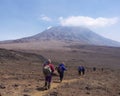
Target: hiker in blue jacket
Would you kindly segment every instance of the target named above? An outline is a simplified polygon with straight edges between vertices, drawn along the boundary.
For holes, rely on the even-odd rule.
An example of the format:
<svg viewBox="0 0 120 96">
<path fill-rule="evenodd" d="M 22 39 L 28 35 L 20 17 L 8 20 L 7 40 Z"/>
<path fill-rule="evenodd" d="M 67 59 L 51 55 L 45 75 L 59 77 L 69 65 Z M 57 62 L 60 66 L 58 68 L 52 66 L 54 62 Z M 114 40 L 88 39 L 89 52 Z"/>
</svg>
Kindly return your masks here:
<svg viewBox="0 0 120 96">
<path fill-rule="evenodd" d="M 66 71 L 67 70 L 64 64 L 64 62 L 63 62 L 60 64 L 59 65 L 57 68 L 57 70 L 59 74 L 60 82 L 62 82 L 64 75 L 64 71 Z"/>
<path fill-rule="evenodd" d="M 79 66 L 78 69 L 78 74 L 80 75 L 84 75 L 85 74 L 85 70 L 84 66 Z"/>
</svg>

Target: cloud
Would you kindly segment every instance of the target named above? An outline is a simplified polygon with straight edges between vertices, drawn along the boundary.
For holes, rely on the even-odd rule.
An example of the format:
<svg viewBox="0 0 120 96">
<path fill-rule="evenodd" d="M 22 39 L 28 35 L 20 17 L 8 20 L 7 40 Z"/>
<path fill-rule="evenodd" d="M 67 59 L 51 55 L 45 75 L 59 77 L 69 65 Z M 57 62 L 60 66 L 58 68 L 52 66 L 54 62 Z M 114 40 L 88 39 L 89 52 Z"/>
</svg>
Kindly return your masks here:
<svg viewBox="0 0 120 96">
<path fill-rule="evenodd" d="M 71 16 L 67 18 L 59 17 L 60 24 L 63 26 L 83 26 L 96 28 L 100 27 L 104 27 L 112 25 L 117 23 L 119 19 L 117 17 L 111 18 L 104 18 L 102 17 L 94 18 L 83 16 Z"/>
<path fill-rule="evenodd" d="M 49 26 L 49 27 L 46 28 L 48 29 L 53 28 L 51 27 L 53 26 Z"/>
<path fill-rule="evenodd" d="M 39 19 L 44 21 L 48 21 L 49 22 L 53 20 L 49 17 L 44 15 L 41 15 Z"/>
</svg>

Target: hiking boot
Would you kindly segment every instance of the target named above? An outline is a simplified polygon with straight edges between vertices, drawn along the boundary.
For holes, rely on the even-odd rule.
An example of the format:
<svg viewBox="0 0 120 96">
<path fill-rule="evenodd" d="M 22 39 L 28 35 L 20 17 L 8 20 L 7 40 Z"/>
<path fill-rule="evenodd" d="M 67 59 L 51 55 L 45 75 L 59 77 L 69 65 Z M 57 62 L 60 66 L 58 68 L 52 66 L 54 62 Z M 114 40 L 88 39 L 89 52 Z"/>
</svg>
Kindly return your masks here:
<svg viewBox="0 0 120 96">
<path fill-rule="evenodd" d="M 62 83 L 62 80 L 60 80 L 60 83 Z"/>
<path fill-rule="evenodd" d="M 43 85 L 44 90 L 47 90 L 47 83 L 46 81 L 44 87 Z"/>
<path fill-rule="evenodd" d="M 44 90 L 48 90 L 48 87 L 46 86 L 45 85 Z"/>
<path fill-rule="evenodd" d="M 60 84 L 62 82 L 62 78 L 60 78 Z"/>
</svg>

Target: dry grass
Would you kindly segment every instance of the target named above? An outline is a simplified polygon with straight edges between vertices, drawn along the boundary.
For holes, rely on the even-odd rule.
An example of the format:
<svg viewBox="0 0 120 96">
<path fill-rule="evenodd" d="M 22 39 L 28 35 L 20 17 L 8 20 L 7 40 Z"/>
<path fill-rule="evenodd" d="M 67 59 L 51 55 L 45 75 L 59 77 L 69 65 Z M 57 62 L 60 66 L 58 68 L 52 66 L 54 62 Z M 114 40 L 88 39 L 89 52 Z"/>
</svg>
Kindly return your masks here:
<svg viewBox="0 0 120 96">
<path fill-rule="evenodd" d="M 46 43 L 38 43 L 40 42 L 33 44 L 30 46 L 31 43 L 27 45 L 26 43 L 9 45 L 10 44 L 0 45 L 0 46 L 7 49 L 13 49 L 11 50 L 0 49 L 0 92 L 1 96 L 44 96 L 42 95 L 49 96 L 120 96 L 120 74 L 119 76 L 120 68 L 120 48 L 105 47 L 89 46 L 80 46 L 62 47 L 65 46 L 69 46 L 61 43 L 56 44 L 56 42 L 52 43 L 51 47 L 47 46 L 46 47 L 42 49 L 41 44 L 45 44 L 46 46 Z M 59 63 L 63 61 L 65 62 L 68 70 L 65 73 L 65 77 L 63 82 L 61 83 L 56 83 L 59 79 L 59 77 L 55 76 L 53 78 L 52 88 L 48 91 L 44 91 L 40 88 L 44 85 L 44 77 L 42 73 L 42 65 L 45 60 L 45 58 L 50 58 L 55 66 Z M 86 69 L 86 73 L 85 76 L 78 76 L 77 69 L 78 65 L 84 65 Z M 94 73 L 92 69 L 94 67 L 98 68 L 97 69 Z M 19 51 L 14 51 L 17 50 Z"/>
</svg>

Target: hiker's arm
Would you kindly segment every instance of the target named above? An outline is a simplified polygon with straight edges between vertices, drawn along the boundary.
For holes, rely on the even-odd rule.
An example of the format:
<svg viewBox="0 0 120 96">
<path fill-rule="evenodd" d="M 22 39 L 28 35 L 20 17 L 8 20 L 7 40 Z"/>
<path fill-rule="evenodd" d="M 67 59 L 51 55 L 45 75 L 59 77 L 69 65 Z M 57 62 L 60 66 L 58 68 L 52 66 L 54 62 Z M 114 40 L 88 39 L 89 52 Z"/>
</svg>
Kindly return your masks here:
<svg viewBox="0 0 120 96">
<path fill-rule="evenodd" d="M 65 66 L 63 66 L 63 70 L 67 71 L 67 70 Z"/>
</svg>

